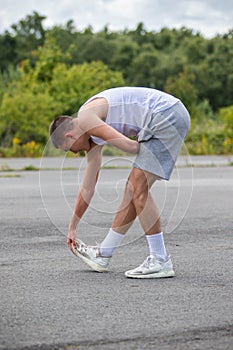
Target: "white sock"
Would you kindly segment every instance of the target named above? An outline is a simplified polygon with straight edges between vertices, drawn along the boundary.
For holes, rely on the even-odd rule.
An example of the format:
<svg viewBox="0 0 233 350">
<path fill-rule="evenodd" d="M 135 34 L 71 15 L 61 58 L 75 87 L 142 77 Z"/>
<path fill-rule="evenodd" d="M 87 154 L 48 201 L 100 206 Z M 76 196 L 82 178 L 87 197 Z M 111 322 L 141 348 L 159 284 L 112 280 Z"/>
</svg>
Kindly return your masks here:
<svg viewBox="0 0 233 350">
<path fill-rule="evenodd" d="M 151 235 L 146 235 L 146 238 L 149 246 L 150 254 L 151 255 L 155 256 L 156 258 L 160 260 L 165 261 L 167 260 L 167 254 L 166 250 L 163 236 L 163 232 L 160 233 Z"/>
<path fill-rule="evenodd" d="M 121 234 L 117 232 L 110 228 L 110 229 L 107 235 L 100 245 L 100 254 L 103 256 L 107 257 L 112 256 L 114 250 L 119 246 L 121 242 L 124 237 L 124 234 Z"/>
</svg>

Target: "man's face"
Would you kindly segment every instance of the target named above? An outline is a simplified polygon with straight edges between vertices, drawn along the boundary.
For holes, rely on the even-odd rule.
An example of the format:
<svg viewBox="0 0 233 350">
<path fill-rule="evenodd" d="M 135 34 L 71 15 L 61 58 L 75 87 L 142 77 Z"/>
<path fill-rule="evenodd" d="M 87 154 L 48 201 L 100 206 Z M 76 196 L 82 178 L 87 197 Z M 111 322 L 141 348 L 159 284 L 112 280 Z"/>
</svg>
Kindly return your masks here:
<svg viewBox="0 0 233 350">
<path fill-rule="evenodd" d="M 60 148 L 65 151 L 65 152 L 70 151 L 76 154 L 77 153 L 81 151 L 89 151 L 90 149 L 90 145 L 89 136 L 85 134 L 81 135 L 77 135 L 76 137 L 70 135 L 65 137 L 65 141 L 63 145 Z"/>
</svg>

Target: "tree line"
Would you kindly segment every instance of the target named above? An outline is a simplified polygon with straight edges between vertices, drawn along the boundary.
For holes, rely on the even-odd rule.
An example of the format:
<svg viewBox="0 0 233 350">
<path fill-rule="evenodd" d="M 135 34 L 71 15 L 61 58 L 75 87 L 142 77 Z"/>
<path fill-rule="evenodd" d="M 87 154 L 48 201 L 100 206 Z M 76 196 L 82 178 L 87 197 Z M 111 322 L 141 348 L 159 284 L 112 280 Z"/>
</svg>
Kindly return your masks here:
<svg viewBox="0 0 233 350">
<path fill-rule="evenodd" d="M 47 132 L 50 121 L 58 114 L 74 114 L 85 100 L 94 93 L 110 87 L 126 85 L 131 86 L 146 86 L 163 90 L 180 98 L 189 110 L 192 118 L 192 127 L 186 142 L 190 151 L 195 154 L 216 153 L 220 154 L 233 152 L 233 31 L 207 39 L 199 33 L 187 28 L 173 29 L 163 28 L 159 31 L 147 31 L 143 23 L 139 23 L 134 30 L 110 31 L 107 26 L 95 33 L 90 25 L 80 32 L 75 26 L 73 20 L 69 20 L 64 26 L 55 26 L 45 30 L 43 23 L 46 17 L 34 12 L 0 35 L 0 152 L 2 156 L 12 154 L 39 154 L 47 141 Z"/>
</svg>

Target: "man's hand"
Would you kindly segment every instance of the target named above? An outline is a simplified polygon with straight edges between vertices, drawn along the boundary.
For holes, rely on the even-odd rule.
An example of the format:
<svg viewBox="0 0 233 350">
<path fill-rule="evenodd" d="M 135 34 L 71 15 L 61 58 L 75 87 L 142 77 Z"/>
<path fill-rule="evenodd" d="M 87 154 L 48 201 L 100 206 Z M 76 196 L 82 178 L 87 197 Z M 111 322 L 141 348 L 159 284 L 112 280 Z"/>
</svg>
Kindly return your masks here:
<svg viewBox="0 0 233 350">
<path fill-rule="evenodd" d="M 75 243 L 76 237 L 77 235 L 76 230 L 70 229 L 69 230 L 67 238 L 67 243 L 69 247 L 69 248 L 74 255 L 74 251 L 73 250 L 76 246 L 76 241 Z"/>
</svg>

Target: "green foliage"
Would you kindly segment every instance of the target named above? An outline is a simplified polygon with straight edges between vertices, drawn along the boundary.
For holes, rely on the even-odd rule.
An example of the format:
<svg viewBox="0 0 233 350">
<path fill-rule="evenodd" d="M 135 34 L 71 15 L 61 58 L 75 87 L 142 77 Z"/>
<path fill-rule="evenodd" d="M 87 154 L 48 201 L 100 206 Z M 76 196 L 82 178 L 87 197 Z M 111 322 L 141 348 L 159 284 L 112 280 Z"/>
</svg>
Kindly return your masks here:
<svg viewBox="0 0 233 350">
<path fill-rule="evenodd" d="M 224 122 L 224 133 L 225 137 L 224 144 L 224 153 L 233 154 L 233 105 L 231 105 L 231 106 L 220 109 L 219 116 L 220 114 L 220 120 Z"/>
<path fill-rule="evenodd" d="M 122 72 L 126 80 L 129 80 L 129 84 L 131 81 L 131 75 L 130 68 L 134 59 L 136 59 L 140 51 L 140 47 L 139 46 L 136 42 L 131 39 L 127 37 L 122 37 L 122 38 L 118 40 L 118 44 L 115 51 L 115 54 L 109 63 L 110 67 L 114 68 Z"/>
<path fill-rule="evenodd" d="M 192 106 L 197 104 L 197 90 L 195 86 L 195 79 L 194 75 L 189 73 L 187 69 L 185 69 L 185 71 L 178 74 L 178 76 L 168 78 L 165 87 L 165 91 L 176 96 L 182 100 L 182 101 L 189 110 L 191 110 Z"/>
<path fill-rule="evenodd" d="M 90 25 L 81 32 L 75 28 L 73 20 L 69 20 L 64 26 L 58 26 L 45 30 L 42 24 L 46 17 L 34 12 L 11 26 L 11 30 L 0 35 L 0 152 L 2 156 L 10 155 L 18 156 L 28 154 L 35 156 L 41 153 L 48 137 L 48 127 L 52 119 L 59 114 L 75 114 L 84 101 L 92 95 L 107 88 L 124 85 L 146 86 L 164 90 L 180 98 L 189 110 L 192 119 L 191 128 L 187 138 L 188 147 L 191 153 L 198 154 L 215 153 L 220 154 L 232 152 L 233 125 L 233 31 L 208 39 L 190 29 L 185 28 L 175 29 L 163 28 L 157 32 L 146 30 L 142 22 L 137 25 L 135 29 L 112 32 L 106 27 L 95 33 Z"/>
<path fill-rule="evenodd" d="M 187 61 L 191 63 L 193 65 L 197 65 L 202 62 L 205 58 L 206 56 L 206 52 L 207 48 L 206 41 L 203 37 L 199 36 L 194 36 L 190 37 L 186 37 L 183 42 L 182 44 L 183 50 L 183 52 L 187 58 Z"/>
<path fill-rule="evenodd" d="M 80 106 L 84 103 L 86 99 L 102 90 L 113 87 L 124 85 L 124 81 L 121 73 L 112 71 L 105 65 L 101 62 L 93 62 L 89 64 L 87 63 L 80 65 L 75 65 L 69 68 L 68 68 L 63 64 L 58 64 L 53 72 L 53 78 L 50 84 L 50 93 L 63 106 L 63 114 L 72 114 L 76 113 Z"/>
<path fill-rule="evenodd" d="M 34 52 L 34 56 L 36 57 L 36 65 L 34 69 L 33 70 L 34 79 L 38 81 L 42 81 L 42 82 L 51 80 L 53 76 L 53 71 L 57 64 L 59 63 L 66 62 L 69 58 L 69 53 L 63 55 L 60 48 L 59 47 L 56 43 L 54 38 L 53 38 L 48 34 L 46 37 L 44 45 L 39 47 L 37 51 Z"/>
<path fill-rule="evenodd" d="M 74 43 L 76 39 L 75 28 L 73 20 L 68 20 L 64 27 L 60 26 L 55 26 L 47 31 L 46 34 L 53 38 L 58 45 L 62 52 L 67 52 L 73 44 L 75 47 Z"/>
<path fill-rule="evenodd" d="M 49 122 L 54 115 L 54 112 L 58 112 L 61 110 L 61 106 L 50 95 L 48 90 L 39 93 L 35 93 L 29 89 L 25 89 L 21 81 L 14 87 L 15 88 L 4 94 L 0 110 L 1 119 L 0 126 L 0 134 L 2 146 L 10 146 L 13 137 L 19 138 L 23 144 L 29 141 L 33 141 L 34 140 L 40 143 L 46 142 L 47 136 L 47 132 L 46 128 L 48 128 Z"/>
<path fill-rule="evenodd" d="M 233 105 L 231 105 L 231 106 L 223 108 L 220 109 L 220 117 L 225 123 L 226 129 L 227 129 L 231 132 L 233 132 Z"/>
<path fill-rule="evenodd" d="M 219 154 L 217 155 L 226 154 L 233 154 L 233 133 L 226 130 L 226 124 L 223 124 L 220 118 L 215 121 L 204 117 L 204 121 L 200 122 L 199 120 L 192 120 L 191 128 L 188 134 L 185 142 L 188 149 L 190 153 L 195 155 L 210 154 Z"/>
<path fill-rule="evenodd" d="M 122 151 L 121 150 L 110 145 L 104 145 L 103 150 L 103 155 L 106 156 L 119 156 L 117 157 L 123 156 L 127 156 L 128 154 L 126 152 Z"/>
<path fill-rule="evenodd" d="M 4 158 L 5 156 L 6 158 L 13 157 L 37 157 L 41 156 L 43 148 L 44 147 L 40 144 L 35 142 L 36 141 L 31 141 L 24 144 L 20 144 L 21 140 L 15 137 L 14 137 L 12 141 L 12 145 L 9 147 L 0 147 L 0 157 Z"/>
<path fill-rule="evenodd" d="M 4 147 L 8 151 L 1 150 L 2 155 L 23 156 L 27 154 L 30 156 L 38 156 L 42 151 L 41 145 L 45 144 L 48 138 L 48 128 L 51 121 L 59 114 L 71 114 L 75 113 L 88 97 L 96 93 L 109 87 L 124 85 L 124 82 L 121 73 L 111 71 L 107 66 L 100 62 L 85 63 L 81 65 L 68 66 L 63 62 L 67 59 L 62 55 L 61 51 L 52 38 L 47 37 L 44 46 L 39 48 L 35 54 L 37 58 L 35 67 L 32 68 L 29 61 L 24 61 L 20 69 L 20 74 L 19 78 L 6 85 L 0 106 L 0 137 L 1 141 L 0 146 Z"/>
<path fill-rule="evenodd" d="M 18 59 L 16 51 L 16 40 L 9 32 L 5 32 L 5 34 L 4 35 L 0 35 L 0 72 L 4 72 L 8 70 L 10 65 L 13 66 L 17 64 L 18 63 Z"/>
<path fill-rule="evenodd" d="M 204 131 L 202 126 L 198 123 L 193 122 L 195 123 L 192 123 L 192 127 L 187 137 L 185 142 L 188 149 L 190 153 L 195 155 L 208 154 L 214 154 L 212 153 L 220 154 L 222 150 L 218 147 L 221 147 L 222 139 L 220 143 L 217 136 L 216 138 L 216 125 L 214 125 L 208 122 L 208 127 Z M 217 142 L 217 144 L 214 144 L 210 142 L 209 143 L 210 139 L 218 141 Z M 220 134 L 221 136 L 221 131 Z"/>
<path fill-rule="evenodd" d="M 157 86 L 157 81 L 156 83 L 154 71 L 161 63 L 161 58 L 158 51 L 150 44 L 145 44 L 146 48 L 146 49 L 141 51 L 133 60 L 130 68 L 129 69 L 129 75 L 131 78 L 132 85 L 139 86 L 146 86 L 153 87 Z"/>
<path fill-rule="evenodd" d="M 213 111 L 210 105 L 208 100 L 204 100 L 198 103 L 195 103 L 190 106 L 189 110 L 191 117 L 194 121 L 199 123 L 199 124 L 204 126 L 205 122 L 208 120 L 216 120 L 217 118 L 217 116 Z"/>
<path fill-rule="evenodd" d="M 44 41 L 45 31 L 43 27 L 43 21 L 47 18 L 44 16 L 40 16 L 35 10 L 32 15 L 28 15 L 17 23 L 12 25 L 11 28 L 13 32 L 13 38 L 15 38 L 16 44 L 16 53 L 19 62 L 24 59 L 31 57 L 31 52 L 36 49 L 40 45 L 42 45 Z"/>
<path fill-rule="evenodd" d="M 19 79 L 21 75 L 20 69 L 19 68 L 15 68 L 12 66 L 8 66 L 6 70 L 1 73 L 0 71 L 0 104 L 3 96 L 10 83 Z"/>
<path fill-rule="evenodd" d="M 73 20 L 69 20 L 64 26 L 55 26 L 47 30 L 44 29 L 43 24 L 45 17 L 34 12 L 10 27 L 12 32 L 6 32 L 0 36 L 0 70 L 5 71 L 9 65 L 17 65 L 27 58 L 31 59 L 30 64 L 33 68 L 38 60 L 35 54 L 35 50 L 45 57 L 44 63 L 40 57 L 41 67 L 37 67 L 39 76 L 43 79 L 50 79 L 49 68 L 56 62 L 65 63 L 70 65 L 88 63 L 95 61 L 101 61 L 111 69 L 122 73 L 128 85 L 140 85 L 154 87 L 164 90 L 167 85 L 187 72 L 192 76 L 193 84 L 197 94 L 198 103 L 204 100 L 208 100 L 212 109 L 216 111 L 222 107 L 233 104 L 233 36 L 231 31 L 223 35 L 208 39 L 190 29 L 185 28 L 175 29 L 163 28 L 157 32 L 146 30 L 142 22 L 138 23 L 135 29 L 116 32 L 110 32 L 107 26 L 95 34 L 90 26 L 80 32 L 75 28 Z M 51 51 L 54 53 L 54 46 L 60 49 L 60 58 L 56 55 L 53 57 L 49 56 Z"/>
</svg>

